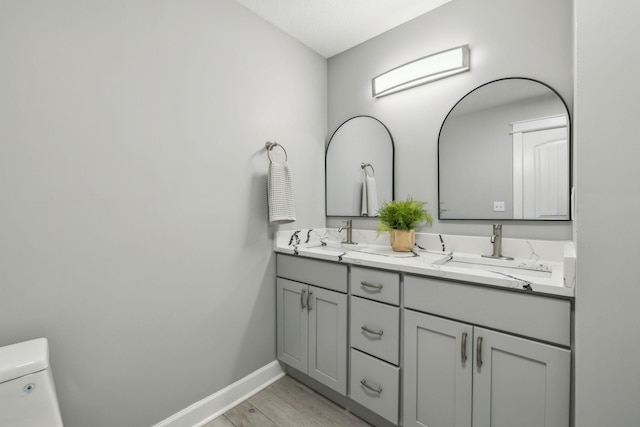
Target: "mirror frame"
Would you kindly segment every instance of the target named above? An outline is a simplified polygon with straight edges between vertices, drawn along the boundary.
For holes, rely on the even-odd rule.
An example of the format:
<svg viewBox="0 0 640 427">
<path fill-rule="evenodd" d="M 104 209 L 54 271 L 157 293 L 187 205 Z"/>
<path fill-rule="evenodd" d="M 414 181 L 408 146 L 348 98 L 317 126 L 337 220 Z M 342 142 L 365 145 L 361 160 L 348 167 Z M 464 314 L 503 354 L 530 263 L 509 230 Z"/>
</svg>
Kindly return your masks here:
<svg viewBox="0 0 640 427">
<path fill-rule="evenodd" d="M 325 216 L 328 218 L 348 218 L 371 219 L 378 220 L 378 216 L 344 215 L 336 215 L 328 213 L 328 203 L 327 167 L 327 154 L 331 143 L 335 135 L 343 125 L 354 119 L 361 118 L 369 118 L 377 121 L 386 131 L 389 136 L 391 144 L 391 165 L 392 169 L 391 178 L 391 190 L 392 200 L 395 200 L 395 143 L 392 135 L 388 128 L 381 120 L 369 115 L 358 115 L 349 118 L 341 123 L 334 131 L 328 141 L 325 150 Z M 383 203 L 381 199 L 379 203 Z"/>
<path fill-rule="evenodd" d="M 572 188 L 573 190 L 573 126 L 570 112 L 567 104 L 559 92 L 549 85 L 539 80 L 527 77 L 503 77 L 487 82 L 471 90 L 456 102 L 449 111 L 443 120 L 438 134 L 437 155 L 438 181 L 438 220 L 445 221 L 499 221 L 542 222 L 555 222 L 572 221 L 573 217 Z M 566 111 L 568 128 L 567 142 L 568 148 L 568 185 L 569 193 L 567 194 L 569 206 L 567 219 L 540 219 L 502 218 L 498 219 L 484 218 L 442 218 L 440 206 L 441 206 L 440 159 L 440 147 L 442 132 L 446 121 L 457 106 L 470 95 L 480 89 L 490 84 L 508 80 L 525 80 L 543 85 L 555 94 L 562 103 Z"/>
</svg>

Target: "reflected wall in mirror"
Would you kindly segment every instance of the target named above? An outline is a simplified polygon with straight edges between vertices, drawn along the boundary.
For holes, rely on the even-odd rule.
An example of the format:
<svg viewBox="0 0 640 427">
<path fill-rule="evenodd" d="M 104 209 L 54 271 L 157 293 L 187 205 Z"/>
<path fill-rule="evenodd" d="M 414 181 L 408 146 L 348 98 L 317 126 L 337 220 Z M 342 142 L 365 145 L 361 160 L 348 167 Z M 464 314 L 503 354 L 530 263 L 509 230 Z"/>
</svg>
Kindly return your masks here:
<svg viewBox="0 0 640 427">
<path fill-rule="evenodd" d="M 382 122 L 370 116 L 356 116 L 342 123 L 332 136 L 327 147 L 325 162 L 326 216 L 355 217 L 375 217 L 380 204 L 385 201 L 391 201 L 394 197 L 394 146 L 391 134 Z"/>
<path fill-rule="evenodd" d="M 471 91 L 455 104 L 443 122 L 438 140 L 438 167 L 439 219 L 532 220 L 570 220 L 570 184 L 571 164 L 570 119 L 566 104 L 555 90 L 542 82 L 525 78 L 505 78 L 485 84 Z"/>
</svg>

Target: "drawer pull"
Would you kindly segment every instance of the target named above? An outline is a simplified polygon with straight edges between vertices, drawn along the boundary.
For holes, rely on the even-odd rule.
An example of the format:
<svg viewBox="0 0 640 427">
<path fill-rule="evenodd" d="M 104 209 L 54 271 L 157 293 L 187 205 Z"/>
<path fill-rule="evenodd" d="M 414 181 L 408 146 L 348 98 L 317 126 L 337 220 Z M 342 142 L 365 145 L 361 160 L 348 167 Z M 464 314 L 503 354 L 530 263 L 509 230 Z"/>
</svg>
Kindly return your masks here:
<svg viewBox="0 0 640 427">
<path fill-rule="evenodd" d="M 305 304 L 304 303 L 304 296 L 306 291 L 304 290 L 302 290 L 301 293 L 300 301 L 301 307 L 302 309 L 306 308 Z"/>
<path fill-rule="evenodd" d="M 467 336 L 467 332 L 463 332 L 461 342 L 461 354 L 462 364 L 465 364 L 467 360 L 466 348 Z"/>
<path fill-rule="evenodd" d="M 380 394 L 382 391 L 382 387 L 379 386 L 375 388 L 367 384 L 367 383 L 366 379 L 362 379 L 360 382 L 364 387 L 376 393 Z"/>
<path fill-rule="evenodd" d="M 371 288 L 378 290 L 380 290 L 384 287 L 383 286 L 382 284 L 374 284 L 366 282 L 367 281 L 362 281 L 361 284 L 362 287 L 366 287 Z"/>
<path fill-rule="evenodd" d="M 311 291 L 309 291 L 307 295 L 307 307 L 308 311 L 311 311 L 312 309 L 310 301 L 310 297 L 312 296 L 313 292 Z"/>
<path fill-rule="evenodd" d="M 483 339 L 482 337 L 478 337 L 477 342 L 477 349 L 476 347 L 477 355 L 476 364 L 479 369 L 483 364 L 482 359 L 482 345 Z"/>
<path fill-rule="evenodd" d="M 360 328 L 364 331 L 373 334 L 381 336 L 383 335 L 383 330 L 376 331 L 374 330 L 369 329 L 366 325 L 364 325 Z"/>
</svg>

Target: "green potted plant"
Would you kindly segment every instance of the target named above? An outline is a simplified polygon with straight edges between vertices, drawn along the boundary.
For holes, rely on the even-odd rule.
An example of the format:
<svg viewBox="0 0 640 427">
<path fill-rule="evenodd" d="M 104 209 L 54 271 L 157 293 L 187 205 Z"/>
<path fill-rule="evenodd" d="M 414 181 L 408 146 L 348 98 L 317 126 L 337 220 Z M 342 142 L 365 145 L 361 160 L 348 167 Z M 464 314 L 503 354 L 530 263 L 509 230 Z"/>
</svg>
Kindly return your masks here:
<svg viewBox="0 0 640 427">
<path fill-rule="evenodd" d="M 409 197 L 405 200 L 395 200 L 383 203 L 381 207 L 378 211 L 378 234 L 385 232 L 389 232 L 392 249 L 399 252 L 408 252 L 412 251 L 415 243 L 415 227 L 420 223 L 425 222 L 432 224 L 432 219 L 431 215 L 425 208 L 426 202 L 417 201 Z"/>
</svg>

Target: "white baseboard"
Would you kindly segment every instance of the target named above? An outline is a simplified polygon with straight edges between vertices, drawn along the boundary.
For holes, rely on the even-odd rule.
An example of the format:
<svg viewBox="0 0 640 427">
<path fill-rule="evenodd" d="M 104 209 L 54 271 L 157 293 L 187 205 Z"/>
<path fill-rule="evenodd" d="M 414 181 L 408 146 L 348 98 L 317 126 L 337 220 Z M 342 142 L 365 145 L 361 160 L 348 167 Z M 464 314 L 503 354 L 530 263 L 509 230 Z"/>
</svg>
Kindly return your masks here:
<svg viewBox="0 0 640 427">
<path fill-rule="evenodd" d="M 234 383 L 190 406 L 164 420 L 154 425 L 153 427 L 200 427 L 209 422 L 284 376 L 285 374 L 277 360 L 275 360 Z"/>
</svg>

